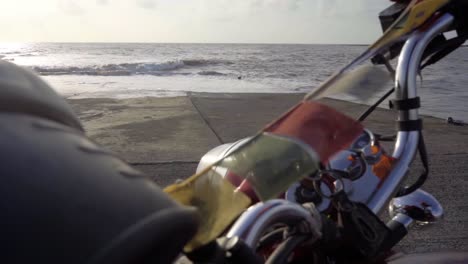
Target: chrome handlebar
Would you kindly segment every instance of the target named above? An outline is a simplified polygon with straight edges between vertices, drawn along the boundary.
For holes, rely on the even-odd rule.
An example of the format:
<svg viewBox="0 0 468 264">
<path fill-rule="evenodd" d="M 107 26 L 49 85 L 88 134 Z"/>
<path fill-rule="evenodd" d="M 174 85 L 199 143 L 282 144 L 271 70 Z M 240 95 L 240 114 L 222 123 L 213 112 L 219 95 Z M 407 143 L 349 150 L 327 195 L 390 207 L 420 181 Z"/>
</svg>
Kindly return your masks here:
<svg viewBox="0 0 468 264">
<path fill-rule="evenodd" d="M 425 31 L 416 31 L 407 39 L 399 57 L 396 71 L 395 86 L 397 100 L 403 100 L 417 97 L 417 79 L 420 64 L 424 51 L 431 40 L 441 33 L 448 29 L 455 19 L 451 14 L 444 14 L 436 20 L 430 28 Z M 368 206 L 374 213 L 379 214 L 387 205 L 390 199 L 393 198 L 406 175 L 412 162 L 418 147 L 419 137 L 419 131 L 399 131 L 397 135 L 393 156 L 397 161 L 392 171 L 381 187 L 379 188 L 368 203 Z M 398 121 L 419 120 L 418 109 L 399 111 Z"/>
</svg>

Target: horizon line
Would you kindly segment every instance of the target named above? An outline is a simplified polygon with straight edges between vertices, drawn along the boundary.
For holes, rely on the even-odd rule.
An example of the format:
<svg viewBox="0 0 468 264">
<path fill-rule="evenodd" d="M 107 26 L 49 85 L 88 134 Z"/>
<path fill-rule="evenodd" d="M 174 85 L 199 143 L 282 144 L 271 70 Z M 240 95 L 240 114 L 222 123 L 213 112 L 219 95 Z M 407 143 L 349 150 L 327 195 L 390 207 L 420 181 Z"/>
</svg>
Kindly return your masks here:
<svg viewBox="0 0 468 264">
<path fill-rule="evenodd" d="M 140 42 L 136 41 L 0 41 L 0 44 L 26 43 L 35 44 L 47 43 L 66 44 L 84 44 L 88 43 L 93 44 L 198 44 L 218 45 L 221 44 L 244 45 L 336 45 L 359 46 L 367 46 L 371 44 L 357 43 L 300 43 L 286 42 L 282 43 L 278 42 L 225 42 L 150 42 L 144 41 Z"/>
</svg>

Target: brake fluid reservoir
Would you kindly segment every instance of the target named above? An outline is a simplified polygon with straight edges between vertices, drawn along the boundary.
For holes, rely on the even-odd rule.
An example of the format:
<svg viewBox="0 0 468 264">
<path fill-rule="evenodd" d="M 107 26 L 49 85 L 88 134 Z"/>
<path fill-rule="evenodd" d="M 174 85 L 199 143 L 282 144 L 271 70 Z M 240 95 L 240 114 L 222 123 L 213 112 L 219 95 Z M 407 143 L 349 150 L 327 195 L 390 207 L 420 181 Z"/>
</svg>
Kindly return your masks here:
<svg viewBox="0 0 468 264">
<path fill-rule="evenodd" d="M 351 186 L 344 189 L 348 192 L 348 197 L 353 201 L 366 203 L 385 180 L 389 174 L 393 165 L 394 159 L 386 153 L 373 134 L 373 133 L 366 129 L 351 145 L 349 149 L 342 151 L 331 159 L 327 168 L 331 171 L 342 172 L 338 174 L 345 179 L 346 184 Z M 343 184 L 335 184 L 335 186 L 340 186 Z M 340 181 L 338 178 L 336 181 Z"/>
</svg>

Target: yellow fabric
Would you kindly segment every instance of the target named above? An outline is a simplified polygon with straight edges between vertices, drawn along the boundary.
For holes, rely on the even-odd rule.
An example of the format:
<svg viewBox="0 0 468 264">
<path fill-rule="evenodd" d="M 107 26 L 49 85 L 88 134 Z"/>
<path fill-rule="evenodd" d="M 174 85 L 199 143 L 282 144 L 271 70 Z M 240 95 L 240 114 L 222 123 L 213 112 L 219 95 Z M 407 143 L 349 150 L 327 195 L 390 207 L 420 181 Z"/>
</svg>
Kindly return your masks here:
<svg viewBox="0 0 468 264">
<path fill-rule="evenodd" d="M 385 34 L 371 46 L 370 49 L 379 49 L 397 40 L 403 36 L 411 32 L 416 28 L 421 26 L 425 22 L 438 10 L 445 5 L 451 1 L 449 0 L 413 0 L 402 14 L 388 30 L 384 33 Z"/>
<path fill-rule="evenodd" d="M 196 207 L 200 216 L 201 222 L 197 233 L 193 239 L 185 246 L 184 251 L 189 252 L 216 239 L 251 203 L 251 199 L 241 192 L 237 191 L 235 186 L 221 177 L 211 166 L 209 168 L 189 178 L 181 183 L 168 186 L 164 191 L 177 201 L 183 205 Z"/>
</svg>

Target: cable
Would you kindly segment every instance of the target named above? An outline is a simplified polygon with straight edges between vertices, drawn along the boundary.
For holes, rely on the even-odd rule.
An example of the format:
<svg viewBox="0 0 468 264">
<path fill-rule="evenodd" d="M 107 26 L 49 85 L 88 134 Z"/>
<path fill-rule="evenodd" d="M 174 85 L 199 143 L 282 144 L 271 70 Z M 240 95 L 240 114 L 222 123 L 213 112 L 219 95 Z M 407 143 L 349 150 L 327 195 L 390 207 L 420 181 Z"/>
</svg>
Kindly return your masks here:
<svg viewBox="0 0 468 264">
<path fill-rule="evenodd" d="M 308 237 L 305 235 L 295 235 L 289 237 L 278 246 L 275 250 L 270 256 L 265 263 L 266 264 L 286 263 L 289 261 L 287 261 L 290 256 L 297 247 L 298 246 L 302 243 L 307 240 Z"/>
<path fill-rule="evenodd" d="M 268 233 L 261 238 L 257 246 L 257 249 L 262 249 L 263 247 L 268 245 L 272 243 L 283 239 L 284 235 L 285 232 L 287 228 L 285 226 L 284 228 L 280 228 Z"/>
<path fill-rule="evenodd" d="M 385 94 L 375 103 L 371 106 L 363 113 L 361 115 L 358 119 L 358 121 L 362 122 L 386 99 L 395 91 L 395 88 L 393 88 L 390 90 Z"/>
</svg>

